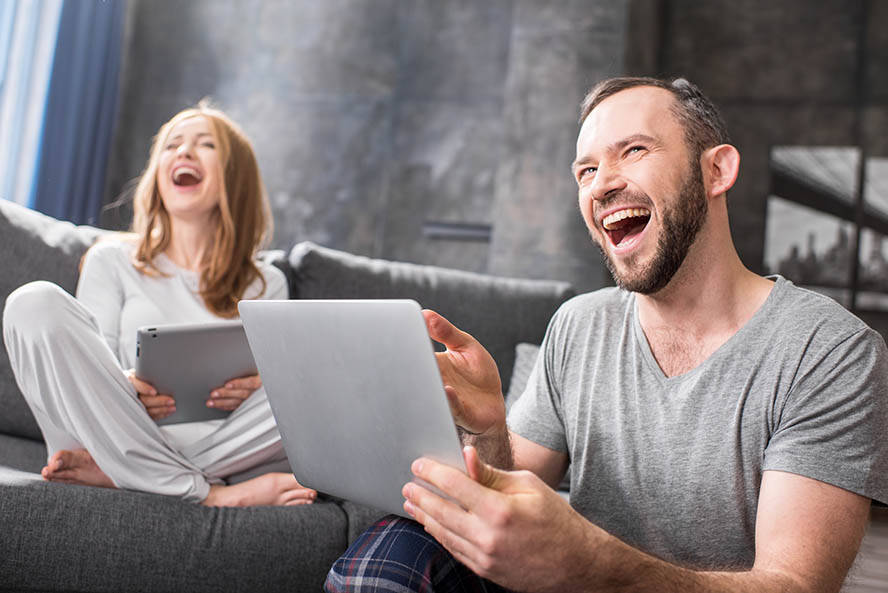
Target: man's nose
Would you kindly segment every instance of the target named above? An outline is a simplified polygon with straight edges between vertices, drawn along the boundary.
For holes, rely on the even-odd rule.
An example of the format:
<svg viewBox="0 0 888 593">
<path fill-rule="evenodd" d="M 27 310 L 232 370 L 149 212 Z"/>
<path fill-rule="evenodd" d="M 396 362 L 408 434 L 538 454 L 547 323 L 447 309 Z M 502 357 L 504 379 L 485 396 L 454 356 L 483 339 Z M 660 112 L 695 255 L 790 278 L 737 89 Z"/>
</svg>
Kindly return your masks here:
<svg viewBox="0 0 888 593">
<path fill-rule="evenodd" d="M 626 186 L 626 181 L 615 168 L 601 166 L 597 171 L 591 189 L 590 187 L 592 198 L 597 201 L 607 200 L 613 193 L 623 190 Z"/>
</svg>

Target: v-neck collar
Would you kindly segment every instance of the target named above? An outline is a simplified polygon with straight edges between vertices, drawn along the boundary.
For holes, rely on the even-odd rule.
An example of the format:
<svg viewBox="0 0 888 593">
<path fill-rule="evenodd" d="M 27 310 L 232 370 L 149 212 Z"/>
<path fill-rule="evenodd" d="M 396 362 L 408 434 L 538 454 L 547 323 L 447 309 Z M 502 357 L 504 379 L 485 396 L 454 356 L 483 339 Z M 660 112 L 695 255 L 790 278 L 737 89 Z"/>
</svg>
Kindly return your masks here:
<svg viewBox="0 0 888 593">
<path fill-rule="evenodd" d="M 783 291 L 787 282 L 785 278 L 779 275 L 765 277 L 775 283 L 764 302 L 748 321 L 704 360 L 694 368 L 684 373 L 670 377 L 665 374 L 654 356 L 646 336 L 641 326 L 638 311 L 638 302 L 635 294 L 631 294 L 630 311 L 631 319 L 637 344 L 651 372 L 664 384 L 672 384 L 684 381 L 695 377 L 716 361 L 726 356 L 730 356 L 733 349 L 733 344 L 741 340 L 745 334 L 755 331 L 757 327 L 767 323 L 768 314 Z"/>
</svg>

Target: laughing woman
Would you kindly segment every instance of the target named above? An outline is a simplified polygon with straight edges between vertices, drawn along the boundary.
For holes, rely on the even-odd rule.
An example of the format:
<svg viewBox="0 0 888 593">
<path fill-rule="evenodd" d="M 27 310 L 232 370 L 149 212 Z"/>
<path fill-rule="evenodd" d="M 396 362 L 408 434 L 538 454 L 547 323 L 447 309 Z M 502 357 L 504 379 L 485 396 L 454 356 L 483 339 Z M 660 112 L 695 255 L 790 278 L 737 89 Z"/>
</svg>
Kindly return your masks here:
<svg viewBox="0 0 888 593">
<path fill-rule="evenodd" d="M 281 271 L 254 258 L 267 235 L 270 219 L 267 199 L 251 144 L 239 127 L 220 111 L 203 104 L 177 114 L 159 130 L 135 193 L 133 233 L 97 243 L 85 256 L 75 299 L 53 283 L 35 281 L 16 290 L 8 299 L 3 315 L 4 339 L 17 381 L 37 420 L 48 447 L 49 459 L 41 474 L 47 480 L 136 490 L 175 496 L 213 506 L 300 504 L 313 501 L 317 493 L 300 485 L 290 473 L 261 472 L 268 468 L 286 469 L 287 461 L 259 376 L 235 377 L 208 396 L 207 406 L 233 411 L 226 419 L 164 426 L 154 423 L 175 411 L 175 400 L 134 377 L 136 328 L 145 325 L 209 321 L 236 318 L 239 299 L 287 299 L 287 283 Z M 230 486 L 225 479 L 245 472 L 262 475 Z"/>
</svg>

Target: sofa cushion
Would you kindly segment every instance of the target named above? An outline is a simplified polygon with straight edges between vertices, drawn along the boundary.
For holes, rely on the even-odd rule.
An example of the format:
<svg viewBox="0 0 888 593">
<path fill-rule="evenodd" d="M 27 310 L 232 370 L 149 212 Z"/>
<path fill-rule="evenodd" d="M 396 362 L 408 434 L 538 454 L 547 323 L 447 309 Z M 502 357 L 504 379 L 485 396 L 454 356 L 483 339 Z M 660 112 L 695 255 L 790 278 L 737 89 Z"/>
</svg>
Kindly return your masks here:
<svg viewBox="0 0 888 593">
<path fill-rule="evenodd" d="M 44 482 L 36 475 L 0 468 L 0 523 L 4 530 L 0 543 L 0 588 L 7 590 L 54 591 L 264 591 L 319 591 L 329 567 L 346 548 L 347 524 L 345 513 L 337 504 L 322 501 L 299 507 L 210 508 L 166 496 Z"/>
<path fill-rule="evenodd" d="M 44 441 L 23 437 L 18 437 L 0 433 L 0 465 L 19 470 L 30 472 L 39 472 L 46 463 L 47 459 L 47 449 Z"/>
<path fill-rule="evenodd" d="M 48 280 L 56 283 L 72 294 L 76 288 L 80 259 L 87 249 L 103 231 L 90 226 L 78 226 L 49 217 L 0 198 L 0 253 L 4 254 L 3 273 L 0 277 L 0 311 L 4 307 L 8 295 L 19 286 L 33 280 Z M 38 440 L 42 440 L 40 431 L 16 384 L 4 347 L 0 352 L 0 432 Z"/>
<path fill-rule="evenodd" d="M 308 299 L 346 298 L 379 299 L 403 298 L 414 299 L 424 308 L 434 309 L 459 327 L 475 336 L 490 352 L 498 364 L 504 392 L 508 387 L 514 361 L 516 343 L 541 343 L 549 319 L 559 305 L 575 293 L 569 284 L 562 282 L 503 278 L 431 266 L 372 259 L 303 242 L 294 246 L 289 257 L 292 273 L 291 298 Z"/>
</svg>

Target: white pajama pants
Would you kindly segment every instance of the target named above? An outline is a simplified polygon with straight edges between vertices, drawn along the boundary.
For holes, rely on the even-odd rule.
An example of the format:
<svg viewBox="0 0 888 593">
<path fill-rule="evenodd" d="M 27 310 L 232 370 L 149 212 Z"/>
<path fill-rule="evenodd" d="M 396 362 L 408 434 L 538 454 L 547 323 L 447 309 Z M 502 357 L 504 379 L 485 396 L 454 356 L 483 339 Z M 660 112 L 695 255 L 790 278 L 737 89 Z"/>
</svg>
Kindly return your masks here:
<svg viewBox="0 0 888 593">
<path fill-rule="evenodd" d="M 74 298 L 54 283 L 39 281 L 22 286 L 9 296 L 3 314 L 3 337 L 17 382 L 41 429 L 50 455 L 62 449 L 86 449 L 104 472 L 120 488 L 177 496 L 194 501 L 201 501 L 208 495 L 211 483 L 221 483 L 224 478 L 260 467 L 289 471 L 285 453 L 263 388 L 256 391 L 210 434 L 180 449 L 168 438 L 147 413 L 116 357 L 107 344 L 93 315 Z"/>
</svg>

